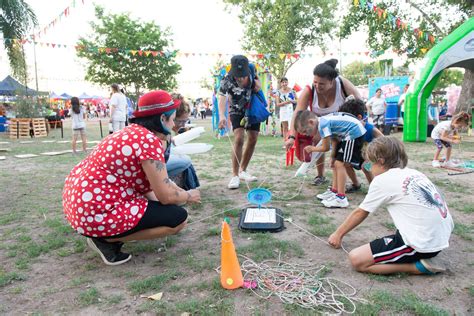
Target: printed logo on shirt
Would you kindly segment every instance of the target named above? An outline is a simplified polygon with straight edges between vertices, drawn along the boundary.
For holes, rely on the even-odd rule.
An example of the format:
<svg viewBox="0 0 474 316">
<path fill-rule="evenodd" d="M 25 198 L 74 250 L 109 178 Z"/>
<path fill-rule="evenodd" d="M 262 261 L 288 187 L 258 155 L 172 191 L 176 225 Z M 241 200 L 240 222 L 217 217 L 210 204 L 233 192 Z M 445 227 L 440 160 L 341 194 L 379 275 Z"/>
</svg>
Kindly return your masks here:
<svg viewBox="0 0 474 316">
<path fill-rule="evenodd" d="M 436 208 L 442 217 L 443 218 L 447 218 L 448 209 L 447 205 L 444 199 L 434 184 L 430 182 L 426 176 L 422 175 L 415 175 L 413 176 L 407 177 L 403 183 L 402 192 L 407 196 L 411 195 L 415 197 L 419 202 L 426 206 L 430 208 Z"/>
<path fill-rule="evenodd" d="M 386 246 L 394 240 L 392 238 L 384 237 L 384 239 L 383 239 Z"/>
</svg>

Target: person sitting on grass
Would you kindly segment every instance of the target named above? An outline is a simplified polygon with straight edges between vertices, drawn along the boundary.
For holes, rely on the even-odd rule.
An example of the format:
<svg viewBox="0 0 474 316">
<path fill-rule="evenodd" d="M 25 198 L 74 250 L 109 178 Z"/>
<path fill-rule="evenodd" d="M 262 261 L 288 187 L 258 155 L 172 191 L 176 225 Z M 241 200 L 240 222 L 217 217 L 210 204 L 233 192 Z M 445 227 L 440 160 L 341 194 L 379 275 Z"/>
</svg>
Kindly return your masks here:
<svg viewBox="0 0 474 316">
<path fill-rule="evenodd" d="M 348 97 L 348 100 L 343 104 L 339 110 L 339 112 L 343 112 L 351 114 L 358 118 L 364 126 L 367 131 L 364 136 L 364 146 L 369 143 L 375 138 L 383 136 L 383 133 L 372 124 L 368 122 L 367 117 L 367 109 L 365 104 L 363 101 Z M 346 171 L 348 175 L 352 182 L 351 185 L 346 187 L 346 193 L 350 193 L 358 191 L 361 189 L 361 185 L 357 178 L 356 174 L 352 165 L 346 166 Z M 370 184 L 373 179 L 373 176 L 369 168 L 370 164 L 365 161 L 364 160 L 359 169 L 363 172 L 369 184 Z"/>
<path fill-rule="evenodd" d="M 180 187 L 186 190 L 199 188 L 200 184 L 195 170 L 189 156 L 182 154 L 176 154 L 171 152 L 171 143 L 168 142 L 165 154 L 166 166 L 169 177 Z M 190 113 L 190 109 L 189 105 L 181 94 L 172 94 L 173 99 L 177 99 L 181 102 L 176 111 L 176 116 L 174 120 L 174 126 L 172 130 L 177 134 L 187 131 L 186 124 L 189 120 Z"/>
<path fill-rule="evenodd" d="M 88 246 L 98 253 L 106 265 L 119 265 L 131 259 L 131 255 L 121 252 L 122 244 L 129 241 L 154 239 L 177 233 L 186 226 L 187 212 L 181 205 L 200 202 L 200 192 L 194 189 L 186 191 L 180 188 L 169 179 L 165 164 L 163 142 L 168 138 L 174 125 L 174 118 L 181 101 L 172 98 L 166 91 L 159 90 L 144 94 L 139 100 L 137 109 L 130 120 L 130 125 L 108 136 L 102 140 L 87 158 L 74 167 L 66 179 L 63 191 L 63 208 L 67 219 L 74 230 L 86 237 Z"/>
<path fill-rule="evenodd" d="M 329 114 L 318 119 L 315 113 L 311 111 L 305 110 L 297 113 L 295 120 L 295 128 L 298 133 L 314 137 L 319 133 L 322 140 L 318 146 L 307 146 L 303 149 L 308 153 L 315 152 L 327 152 L 330 148 L 330 142 L 332 143 L 331 166 L 334 170 L 333 175 L 333 185 L 323 194 L 318 196 L 325 207 L 336 207 L 341 208 L 349 206 L 349 203 L 345 193 L 346 177 L 346 167 L 352 165 L 359 169 L 363 160 L 361 151 L 364 141 L 364 134 L 367 132 L 363 125 L 357 118 L 350 114 L 340 112 Z"/>
<path fill-rule="evenodd" d="M 405 149 L 401 141 L 393 137 L 378 137 L 368 145 L 366 153 L 367 158 L 372 164 L 372 170 L 374 177 L 365 198 L 358 208 L 354 210 L 328 239 L 329 244 L 336 248 L 340 247 L 344 236 L 364 221 L 369 214 L 382 207 L 386 207 L 392 218 L 397 229 L 395 234 L 376 239 L 369 243 L 352 250 L 349 254 L 349 258 L 354 269 L 360 272 L 379 274 L 406 273 L 417 274 L 431 274 L 447 270 L 440 260 L 436 258 L 440 251 L 449 247 L 449 239 L 454 226 L 448 207 L 441 193 L 431 181 L 421 172 L 406 167 L 408 159 Z"/>
<path fill-rule="evenodd" d="M 458 130 L 469 125 L 469 115 L 465 112 L 460 112 L 454 116 L 452 120 L 439 123 L 436 125 L 431 134 L 431 137 L 437 147 L 432 164 L 433 167 L 438 168 L 442 166 L 439 160 L 439 156 L 442 150 L 443 146 L 446 147 L 446 157 L 445 162 L 443 166 L 448 167 L 455 167 L 456 165 L 450 161 L 452 148 L 451 143 L 459 144 L 460 140 Z"/>
</svg>

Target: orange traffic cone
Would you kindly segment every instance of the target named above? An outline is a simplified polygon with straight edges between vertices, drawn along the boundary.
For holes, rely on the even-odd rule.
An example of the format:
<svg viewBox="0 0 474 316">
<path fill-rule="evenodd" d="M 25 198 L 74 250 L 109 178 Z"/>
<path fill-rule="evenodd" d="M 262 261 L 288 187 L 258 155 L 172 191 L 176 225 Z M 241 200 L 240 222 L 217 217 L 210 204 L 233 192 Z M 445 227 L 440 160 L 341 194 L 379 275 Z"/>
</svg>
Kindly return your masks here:
<svg viewBox="0 0 474 316">
<path fill-rule="evenodd" d="M 243 278 L 239 263 L 233 242 L 229 224 L 224 220 L 222 225 L 221 240 L 221 272 L 220 279 L 222 287 L 226 289 L 236 289 L 242 287 L 243 283 Z"/>
</svg>

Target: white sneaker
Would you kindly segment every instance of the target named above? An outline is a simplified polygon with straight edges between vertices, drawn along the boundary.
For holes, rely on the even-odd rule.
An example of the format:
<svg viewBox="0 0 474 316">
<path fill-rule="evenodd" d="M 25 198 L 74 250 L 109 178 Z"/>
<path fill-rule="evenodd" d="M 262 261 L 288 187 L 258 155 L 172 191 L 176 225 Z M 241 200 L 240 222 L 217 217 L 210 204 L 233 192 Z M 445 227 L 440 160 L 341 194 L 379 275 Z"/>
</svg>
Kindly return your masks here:
<svg viewBox="0 0 474 316">
<path fill-rule="evenodd" d="M 230 181 L 228 185 L 228 188 L 231 189 L 238 189 L 240 185 L 240 180 L 238 176 L 233 176 Z"/>
<path fill-rule="evenodd" d="M 316 197 L 321 200 L 326 200 L 337 194 L 335 193 L 330 189 L 327 189 L 326 191 L 322 193 L 317 195 Z"/>
<path fill-rule="evenodd" d="M 440 161 L 438 160 L 433 160 L 432 163 L 432 167 L 439 168 L 441 167 Z"/>
<path fill-rule="evenodd" d="M 322 200 L 322 203 L 325 207 L 330 208 L 344 208 L 349 206 L 349 203 L 347 197 L 345 197 L 342 199 L 336 196 L 335 197 L 327 200 Z"/>
<path fill-rule="evenodd" d="M 445 162 L 442 165 L 443 167 L 454 168 L 459 166 L 451 160 L 449 160 Z"/>
<path fill-rule="evenodd" d="M 241 171 L 239 174 L 240 181 L 241 180 L 243 180 L 247 182 L 253 182 L 257 181 L 257 177 L 251 175 L 245 171 Z"/>
</svg>

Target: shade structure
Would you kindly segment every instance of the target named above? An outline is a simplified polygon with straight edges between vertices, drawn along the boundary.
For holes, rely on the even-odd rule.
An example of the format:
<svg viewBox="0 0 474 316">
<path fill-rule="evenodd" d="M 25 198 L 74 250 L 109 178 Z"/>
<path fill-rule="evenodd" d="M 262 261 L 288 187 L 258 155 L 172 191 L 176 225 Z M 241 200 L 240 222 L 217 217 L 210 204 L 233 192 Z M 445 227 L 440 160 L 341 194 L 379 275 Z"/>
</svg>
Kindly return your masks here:
<svg viewBox="0 0 474 316">
<path fill-rule="evenodd" d="M 38 91 L 28 88 L 20 83 L 15 79 L 9 75 L 3 79 L 0 83 L 0 95 L 8 96 L 21 95 L 25 94 L 28 95 L 37 95 Z"/>
<path fill-rule="evenodd" d="M 91 99 L 92 99 L 92 96 L 87 95 L 85 92 L 83 93 L 78 97 L 80 100 Z"/>
</svg>

